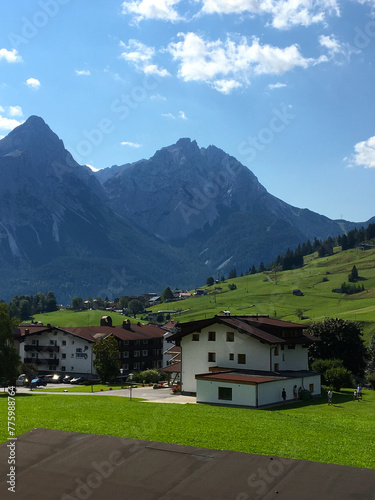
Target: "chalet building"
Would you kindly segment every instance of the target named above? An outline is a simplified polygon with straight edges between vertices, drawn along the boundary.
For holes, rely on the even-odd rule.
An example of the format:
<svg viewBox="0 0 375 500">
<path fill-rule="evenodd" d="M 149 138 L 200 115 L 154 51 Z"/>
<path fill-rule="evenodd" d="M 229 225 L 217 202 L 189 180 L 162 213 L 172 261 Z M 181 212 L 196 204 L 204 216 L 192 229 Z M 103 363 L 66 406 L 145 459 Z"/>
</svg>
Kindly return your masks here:
<svg viewBox="0 0 375 500">
<path fill-rule="evenodd" d="M 15 333 L 15 343 L 23 363 L 31 363 L 37 366 L 40 374 L 56 373 L 69 374 L 80 376 L 94 373 L 93 370 L 92 347 L 95 341 L 88 330 L 82 332 L 78 335 L 66 329 L 54 327 L 49 324 L 45 326 L 39 325 L 23 325 L 19 326 Z"/>
<path fill-rule="evenodd" d="M 123 368 L 125 374 L 134 371 L 140 371 L 151 368 L 162 368 L 163 364 L 164 342 L 165 329 L 152 325 L 132 324 L 128 321 L 124 321 L 122 326 L 113 326 L 110 316 L 102 317 L 101 326 L 95 327 L 76 327 L 66 328 L 38 325 L 20 325 L 15 333 L 15 342 L 18 347 L 19 353 L 23 362 L 37 365 L 41 374 L 56 373 L 85 376 L 90 376 L 94 374 L 93 363 L 94 358 L 92 348 L 94 344 L 101 338 L 113 335 L 118 344 L 120 360 L 120 368 Z"/>
<path fill-rule="evenodd" d="M 309 391 L 313 396 L 319 395 L 321 390 L 320 374 L 309 371 L 308 360 L 308 348 L 316 339 L 304 332 L 304 325 L 273 319 L 266 316 L 231 316 L 229 311 L 211 318 L 180 324 L 177 332 L 170 337 L 181 349 L 181 378 L 182 392 L 186 394 L 196 394 L 197 402 L 257 407 L 281 402 L 281 392 L 285 388 L 288 399 L 293 399 L 293 388 Z"/>
</svg>

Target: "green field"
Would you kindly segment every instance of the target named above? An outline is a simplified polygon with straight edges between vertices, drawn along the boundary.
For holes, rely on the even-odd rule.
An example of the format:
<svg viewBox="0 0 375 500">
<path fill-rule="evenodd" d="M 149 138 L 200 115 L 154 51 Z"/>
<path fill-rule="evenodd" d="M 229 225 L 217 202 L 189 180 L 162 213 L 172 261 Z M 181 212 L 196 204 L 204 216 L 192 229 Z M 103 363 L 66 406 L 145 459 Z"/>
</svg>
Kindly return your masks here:
<svg viewBox="0 0 375 500">
<path fill-rule="evenodd" d="M 158 305 L 151 308 L 154 312 L 165 309 L 181 311 L 172 315 L 172 319 L 184 322 L 212 316 L 228 309 L 232 314 L 265 314 L 285 320 L 297 321 L 305 324 L 322 320 L 326 317 L 336 317 L 360 322 L 368 342 L 375 329 L 375 250 L 360 251 L 355 249 L 342 252 L 337 247 L 333 256 L 318 259 L 315 255 L 306 256 L 304 268 L 288 271 L 278 272 L 276 285 L 274 273 L 268 272 L 245 276 L 219 283 L 212 287 L 201 286 L 209 291 L 206 296 L 192 297 L 182 301 Z M 52 313 L 34 316 L 35 320 L 61 327 L 88 326 L 99 325 L 101 316 L 108 313 L 101 311 L 58 311 Z M 339 288 L 344 281 L 348 282 L 348 275 L 355 263 L 362 280 L 357 283 L 364 285 L 366 291 L 352 295 L 331 292 L 335 288 Z M 126 317 L 116 313 L 110 313 L 114 325 L 120 325 Z M 291 293 L 293 289 L 300 289 L 305 296 L 295 296 Z M 238 289 L 230 291 L 227 286 L 233 282 Z M 128 318 L 133 322 L 140 321 L 141 315 L 136 318 Z M 309 318 L 301 321 L 299 312 Z M 214 290 L 218 286 L 222 290 Z"/>
<path fill-rule="evenodd" d="M 131 322 L 138 322 L 139 319 L 125 317 L 121 314 L 117 313 L 108 313 L 107 311 L 99 310 L 87 310 L 79 312 L 76 312 L 72 310 L 60 310 L 54 312 L 34 315 L 33 317 L 35 321 L 40 321 L 45 325 L 49 323 L 54 326 L 67 327 L 98 326 L 100 326 L 100 321 L 103 316 L 108 314 L 111 316 L 113 326 L 118 326 L 122 324 L 125 319 L 130 319 Z"/>
<path fill-rule="evenodd" d="M 181 302 L 169 304 L 170 309 L 184 309 L 181 313 L 176 314 L 171 317 L 181 322 L 210 317 L 227 309 L 233 314 L 266 314 L 280 319 L 300 322 L 304 324 L 322 320 L 326 317 L 336 317 L 361 322 L 367 340 L 375 329 L 375 249 L 366 251 L 350 250 L 342 252 L 337 249 L 333 256 L 322 258 L 308 256 L 306 265 L 300 269 L 276 273 L 277 285 L 273 271 L 231 279 L 210 287 L 204 286 L 208 291 L 208 295 L 189 298 Z M 357 283 L 364 285 L 366 291 L 353 295 L 348 295 L 332 292 L 333 288 L 339 288 L 344 281 L 348 282 L 348 275 L 355 263 L 361 278 L 365 278 Z M 293 296 L 292 289 L 300 289 L 305 296 Z M 233 282 L 238 289 L 230 291 L 227 286 Z M 300 321 L 299 316 L 301 311 L 308 319 Z M 161 310 L 165 304 L 154 307 Z M 220 286 L 223 290 L 214 290 Z"/>
<path fill-rule="evenodd" d="M 325 395 L 316 401 L 302 402 L 265 410 L 258 410 L 202 405 L 186 405 L 159 403 L 148 403 L 117 396 L 63 395 L 20 394 L 16 398 L 16 434 L 19 435 L 35 427 L 116 436 L 210 448 L 284 457 L 375 469 L 375 442 L 373 438 L 373 430 L 375 423 L 375 391 L 365 391 L 363 401 L 352 401 L 352 389 L 333 394 L 334 406 L 328 406 Z M 3 424 L 0 429 L 0 442 L 5 442 L 8 438 L 6 425 L 7 395 L 0 395 L 0 420 Z"/>
</svg>

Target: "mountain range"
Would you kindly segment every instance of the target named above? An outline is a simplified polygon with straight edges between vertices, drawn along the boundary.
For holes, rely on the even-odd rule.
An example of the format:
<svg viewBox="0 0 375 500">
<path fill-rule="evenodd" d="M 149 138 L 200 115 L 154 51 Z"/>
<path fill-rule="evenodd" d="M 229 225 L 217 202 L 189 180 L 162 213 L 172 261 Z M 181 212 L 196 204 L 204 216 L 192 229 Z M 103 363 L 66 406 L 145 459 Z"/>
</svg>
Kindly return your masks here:
<svg viewBox="0 0 375 500">
<path fill-rule="evenodd" d="M 161 290 L 166 286 L 192 288 L 205 282 L 207 276 L 224 274 L 234 267 L 241 272 L 262 261 L 266 263 L 288 248 L 293 248 L 310 238 L 324 239 L 373 222 L 374 218 L 360 224 L 342 220 L 333 220 L 308 210 L 294 207 L 269 194 L 249 169 L 217 147 L 200 148 L 195 141 L 185 138 L 156 152 L 152 158 L 118 166 L 113 166 L 94 172 L 87 166 L 78 164 L 58 137 L 40 117 L 32 116 L 0 141 L 0 298 L 7 300 L 15 295 L 54 291 L 59 302 L 70 302 L 74 296 L 113 297 Z"/>
</svg>

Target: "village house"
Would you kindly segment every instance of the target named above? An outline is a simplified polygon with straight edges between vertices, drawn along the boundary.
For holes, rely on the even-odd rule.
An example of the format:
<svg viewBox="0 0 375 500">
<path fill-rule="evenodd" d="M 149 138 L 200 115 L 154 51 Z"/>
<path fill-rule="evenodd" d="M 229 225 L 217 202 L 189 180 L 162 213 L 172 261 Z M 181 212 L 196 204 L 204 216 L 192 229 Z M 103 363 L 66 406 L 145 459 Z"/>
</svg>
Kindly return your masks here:
<svg viewBox="0 0 375 500">
<path fill-rule="evenodd" d="M 308 361 L 308 348 L 316 339 L 304 332 L 304 325 L 270 318 L 263 315 L 232 316 L 228 312 L 211 318 L 177 325 L 179 330 L 170 337 L 181 349 L 181 385 L 183 394 L 195 394 L 198 403 L 224 404 L 255 407 L 281 402 L 281 392 L 285 388 L 288 399 L 293 399 L 293 387 L 301 388 L 300 394 L 318 396 L 321 391 L 320 374 L 309 370 Z"/>
<path fill-rule="evenodd" d="M 134 371 L 140 371 L 152 368 L 162 368 L 163 364 L 164 342 L 165 329 L 154 325 L 132 324 L 129 320 L 125 320 L 121 326 L 112 326 L 111 316 L 104 316 L 101 321 L 101 325 L 92 327 L 71 327 L 63 328 L 50 325 L 20 325 L 17 329 L 14 337 L 22 362 L 35 364 L 39 369 L 40 374 L 56 373 L 70 375 L 92 377 L 95 373 L 93 366 L 94 355 L 92 349 L 93 345 L 101 338 L 111 335 L 117 340 L 119 351 L 120 366 L 125 374 Z"/>
</svg>

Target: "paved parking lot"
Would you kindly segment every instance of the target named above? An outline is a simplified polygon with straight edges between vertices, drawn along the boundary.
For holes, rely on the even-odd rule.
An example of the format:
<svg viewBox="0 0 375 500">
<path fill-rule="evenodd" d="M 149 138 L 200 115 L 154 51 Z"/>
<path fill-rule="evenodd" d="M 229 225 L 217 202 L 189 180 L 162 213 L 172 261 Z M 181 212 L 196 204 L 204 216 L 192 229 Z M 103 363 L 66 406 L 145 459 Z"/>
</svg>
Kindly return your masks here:
<svg viewBox="0 0 375 500">
<path fill-rule="evenodd" d="M 179 404 L 196 404 L 196 398 L 193 396 L 185 396 L 178 394 L 173 394 L 171 387 L 155 389 L 151 387 L 138 387 L 132 389 L 132 397 L 145 399 L 148 402 L 176 403 Z M 52 389 L 56 388 L 65 389 L 69 392 L 51 392 L 53 391 L 44 392 L 44 387 L 39 387 L 38 394 L 57 394 L 63 396 L 74 395 L 90 396 L 94 395 L 99 396 L 109 396 L 130 397 L 130 389 L 123 389 L 90 393 L 92 392 L 74 392 L 74 385 L 66 384 L 47 384 L 46 389 Z M 17 387 L 17 393 L 30 393 L 32 389 L 24 387 Z"/>
</svg>

